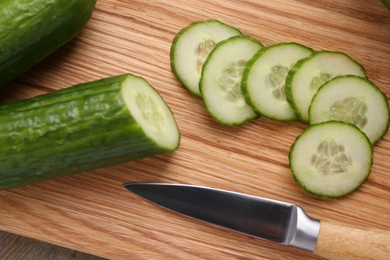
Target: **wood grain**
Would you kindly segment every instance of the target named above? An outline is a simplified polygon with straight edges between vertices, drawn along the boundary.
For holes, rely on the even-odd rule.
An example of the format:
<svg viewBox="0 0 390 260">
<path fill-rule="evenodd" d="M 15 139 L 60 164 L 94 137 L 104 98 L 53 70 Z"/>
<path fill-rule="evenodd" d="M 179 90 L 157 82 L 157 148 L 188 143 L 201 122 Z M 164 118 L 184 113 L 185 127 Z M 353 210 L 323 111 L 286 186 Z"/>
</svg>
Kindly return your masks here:
<svg viewBox="0 0 390 260">
<path fill-rule="evenodd" d="M 92 18 L 78 37 L 2 89 L 1 101 L 5 102 L 27 98 L 91 80 L 129 72 L 142 76 L 160 92 L 175 114 L 182 136 L 181 145 L 178 151 L 102 169 L 59 178 L 38 184 L 0 192 L 0 229 L 111 259 L 322 259 L 313 254 L 237 233 L 184 217 L 155 206 L 129 193 L 120 186 L 124 182 L 155 182 L 186 183 L 226 189 L 295 203 L 302 207 L 314 218 L 362 227 L 390 230 L 390 139 L 389 134 L 375 146 L 374 163 L 370 177 L 362 187 L 352 194 L 337 200 L 316 198 L 304 192 L 291 176 L 287 158 L 290 147 L 294 140 L 307 126 L 298 122 L 282 123 L 260 118 L 239 127 L 227 127 L 219 125 L 207 113 L 200 99 L 191 95 L 180 85 L 171 72 L 169 53 L 172 40 L 178 31 L 193 21 L 215 18 L 235 27 L 266 45 L 294 41 L 319 50 L 325 49 L 345 52 L 358 61 L 366 68 L 369 78 L 390 96 L 390 12 L 377 0 L 330 0 L 326 1 L 294 0 L 289 1 L 275 0 L 264 1 L 250 0 L 164 0 L 99 0 Z"/>
<path fill-rule="evenodd" d="M 18 236 L 5 232 L 0 232 L 0 259 L 25 260 L 33 259 L 48 260 L 54 260 L 58 259 L 69 260 L 104 260 L 101 258 L 62 247 L 60 247 L 50 244 L 20 236 Z"/>
<path fill-rule="evenodd" d="M 321 221 L 320 233 L 315 251 L 315 254 L 336 260 L 353 259 L 358 259 L 385 260 L 389 259 L 390 245 L 390 232 L 382 229 L 364 228 L 354 227 L 346 225 L 339 225 L 325 221 Z"/>
</svg>

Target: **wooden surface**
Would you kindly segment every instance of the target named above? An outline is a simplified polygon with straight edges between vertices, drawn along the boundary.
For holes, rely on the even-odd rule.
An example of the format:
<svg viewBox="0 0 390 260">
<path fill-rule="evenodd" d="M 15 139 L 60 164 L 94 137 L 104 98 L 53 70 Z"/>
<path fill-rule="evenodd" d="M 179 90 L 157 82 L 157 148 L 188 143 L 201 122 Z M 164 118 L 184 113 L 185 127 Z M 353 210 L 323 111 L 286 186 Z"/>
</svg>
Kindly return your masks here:
<svg viewBox="0 0 390 260">
<path fill-rule="evenodd" d="M 288 165 L 288 151 L 294 140 L 307 126 L 300 122 L 282 123 L 261 118 L 239 127 L 227 127 L 219 125 L 208 115 L 201 101 L 183 89 L 171 72 L 169 53 L 172 39 L 179 30 L 194 21 L 215 18 L 231 25 L 267 45 L 283 42 L 295 41 L 318 50 L 326 49 L 346 52 L 366 67 L 369 78 L 390 96 L 390 12 L 377 0 L 331 0 L 323 1 L 301 0 L 290 1 L 198 0 L 185 1 L 177 0 L 99 0 L 92 18 L 80 35 L 74 40 L 1 90 L 1 102 L 23 99 L 79 83 L 128 72 L 143 76 L 162 94 L 174 113 L 182 134 L 181 145 L 178 151 L 106 168 L 55 179 L 38 184 L 0 192 L 0 230 L 7 231 L 103 257 L 114 259 L 294 259 L 318 259 L 312 254 L 199 222 L 157 207 L 124 190 L 120 185 L 124 182 L 164 182 L 203 185 L 286 201 L 300 205 L 314 218 L 370 228 L 390 229 L 390 134 L 375 146 L 374 163 L 370 177 L 359 190 L 341 199 L 320 199 L 305 193 L 292 177 Z"/>
<path fill-rule="evenodd" d="M 5 232 L 0 232 L 0 259 L 25 260 L 35 259 L 44 260 L 55 260 L 59 259 L 64 260 L 103 260 L 103 258 L 87 254 L 77 251 L 57 246 L 51 244 L 28 238 L 12 234 Z"/>
</svg>

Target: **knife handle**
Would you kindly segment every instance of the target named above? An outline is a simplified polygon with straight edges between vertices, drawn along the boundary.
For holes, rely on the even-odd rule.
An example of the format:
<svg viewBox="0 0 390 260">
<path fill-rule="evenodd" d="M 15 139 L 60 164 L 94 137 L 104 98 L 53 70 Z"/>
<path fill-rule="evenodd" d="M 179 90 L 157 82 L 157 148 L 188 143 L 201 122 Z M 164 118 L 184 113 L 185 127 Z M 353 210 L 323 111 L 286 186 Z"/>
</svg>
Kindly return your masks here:
<svg viewBox="0 0 390 260">
<path fill-rule="evenodd" d="M 375 229 L 363 228 L 359 228 L 323 221 L 321 221 L 320 232 L 318 237 L 316 249 L 314 251 L 315 254 L 326 258 L 333 259 L 373 259 L 377 260 L 382 259 L 390 260 L 390 231 Z"/>
</svg>

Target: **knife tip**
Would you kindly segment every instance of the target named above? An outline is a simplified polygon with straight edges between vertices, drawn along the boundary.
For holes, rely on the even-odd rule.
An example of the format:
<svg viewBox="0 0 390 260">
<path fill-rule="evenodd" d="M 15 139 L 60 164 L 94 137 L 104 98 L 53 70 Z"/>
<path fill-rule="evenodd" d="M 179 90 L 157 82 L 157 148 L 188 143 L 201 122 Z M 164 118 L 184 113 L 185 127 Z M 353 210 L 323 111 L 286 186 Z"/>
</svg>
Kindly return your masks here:
<svg viewBox="0 0 390 260">
<path fill-rule="evenodd" d="M 122 186 L 127 189 L 134 192 L 137 188 L 143 187 L 151 184 L 152 183 L 136 182 L 129 182 L 125 183 L 122 183 Z"/>
<path fill-rule="evenodd" d="M 122 187 L 123 187 L 128 190 L 131 191 L 132 191 L 132 188 L 138 183 L 134 183 L 129 182 L 125 183 L 122 183 Z"/>
</svg>

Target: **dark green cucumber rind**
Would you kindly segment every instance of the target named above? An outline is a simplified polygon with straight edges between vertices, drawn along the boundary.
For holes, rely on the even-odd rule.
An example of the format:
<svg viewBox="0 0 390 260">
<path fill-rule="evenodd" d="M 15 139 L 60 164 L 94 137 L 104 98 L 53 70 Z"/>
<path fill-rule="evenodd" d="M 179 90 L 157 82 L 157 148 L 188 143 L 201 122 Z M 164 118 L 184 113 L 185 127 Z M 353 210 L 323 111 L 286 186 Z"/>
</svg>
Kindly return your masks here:
<svg viewBox="0 0 390 260">
<path fill-rule="evenodd" d="M 293 98 L 292 88 L 292 84 L 293 78 L 295 74 L 302 66 L 306 61 L 310 59 L 314 56 L 323 53 L 327 53 L 340 54 L 344 55 L 357 64 L 361 69 L 364 73 L 366 76 L 366 71 L 364 67 L 359 63 L 351 57 L 345 53 L 341 52 L 337 52 L 331 51 L 324 50 L 320 51 L 317 51 L 307 57 L 300 60 L 294 65 L 288 73 L 286 80 L 285 87 L 286 96 L 287 100 L 292 108 L 293 108 L 298 119 L 305 123 L 309 123 L 307 119 L 306 121 L 302 116 L 297 107 Z"/>
<path fill-rule="evenodd" d="M 274 120 L 282 122 L 297 121 L 301 119 L 289 120 L 282 120 L 262 114 L 256 107 L 253 102 L 248 91 L 247 82 L 249 74 L 250 71 L 253 64 L 262 56 L 263 56 L 266 51 L 272 48 L 273 48 L 285 45 L 294 44 L 300 46 L 309 50 L 314 51 L 314 50 L 306 46 L 293 42 L 289 42 L 285 43 L 281 43 L 270 46 L 263 48 L 256 53 L 248 62 L 245 67 L 242 78 L 241 85 L 241 89 L 244 95 L 245 99 L 247 103 L 259 116 L 263 116 L 268 118 Z M 296 111 L 296 109 L 293 110 Z"/>
<path fill-rule="evenodd" d="M 227 126 L 240 126 L 252 120 L 254 120 L 260 118 L 260 115 L 256 114 L 255 115 L 255 116 L 247 118 L 244 120 L 240 122 L 234 123 L 227 123 L 224 121 L 218 118 L 213 116 L 214 120 L 218 122 L 219 124 Z M 209 114 L 211 114 L 208 110 L 207 108 L 206 108 Z"/>
<path fill-rule="evenodd" d="M 300 120 L 300 121 L 305 122 L 305 121 L 302 116 L 302 115 L 298 109 L 296 104 L 295 103 L 293 98 L 292 97 L 292 84 L 291 84 L 293 77 L 295 74 L 308 59 L 310 59 L 311 55 L 307 57 L 300 60 L 296 62 L 294 66 L 290 69 L 286 78 L 285 85 L 285 90 L 286 98 L 288 102 L 295 112 L 296 117 Z"/>
<path fill-rule="evenodd" d="M 382 3 L 386 6 L 389 11 L 390 9 L 390 0 L 381 0 Z"/>
<path fill-rule="evenodd" d="M 180 75 L 176 70 L 174 65 L 175 61 L 175 49 L 177 41 L 181 38 L 181 36 L 185 33 L 195 25 L 204 23 L 213 22 L 219 23 L 223 25 L 224 26 L 229 27 L 234 30 L 235 30 L 240 34 L 242 34 L 239 30 L 231 26 L 219 21 L 215 19 L 207 19 L 209 20 L 197 21 L 193 22 L 189 25 L 178 32 L 174 38 L 171 47 L 170 51 L 171 69 L 173 73 L 182 85 L 192 94 L 200 98 L 202 98 L 202 96 L 192 91 L 190 87 L 188 87 L 188 86 L 184 79 L 182 79 Z"/>
<path fill-rule="evenodd" d="M 30 184 L 58 176 L 99 168 L 129 161 L 159 153 L 175 150 L 179 144 L 172 150 L 158 145 L 147 136 L 132 116 L 126 106 L 121 94 L 122 84 L 127 77 L 136 77 L 133 75 L 127 74 L 78 85 L 48 94 L 42 95 L 32 99 L 9 104 L 2 106 L 0 112 L 0 189 L 6 189 Z"/>
<path fill-rule="evenodd" d="M 0 80 L 0 86 L 1 86 L 24 72 L 63 45 L 71 40 L 82 28 L 90 18 L 97 0 L 37 0 L 29 2 L 18 0 L 4 0 L 0 12 L 0 40 Z"/>
<path fill-rule="evenodd" d="M 234 36 L 230 38 L 224 40 L 216 44 L 214 48 L 210 53 L 204 62 L 201 74 L 200 85 L 200 92 L 202 97 L 203 95 L 202 91 L 203 87 L 202 80 L 204 72 L 204 68 L 205 68 L 215 52 L 219 46 L 223 45 L 226 41 L 240 38 L 244 38 L 249 40 L 252 41 L 257 44 L 261 47 L 265 46 L 259 41 L 249 36 L 241 35 L 237 36 Z M 220 119 L 214 116 L 210 111 L 208 107 L 207 102 L 204 102 L 206 109 L 211 116 L 219 123 L 223 125 L 232 126 L 239 126 L 247 122 L 252 120 L 257 119 L 261 116 L 260 115 L 256 113 L 256 115 L 252 117 L 247 118 L 241 122 L 233 123 L 227 123 Z"/>
<path fill-rule="evenodd" d="M 313 99 L 314 100 L 318 94 L 321 89 L 324 89 L 335 81 L 339 80 L 341 78 L 353 78 L 362 79 L 368 83 L 371 87 L 381 95 L 384 101 L 387 105 L 387 116 L 388 120 L 387 122 L 387 126 L 379 136 L 374 140 L 373 140 L 372 144 L 374 144 L 381 140 L 388 131 L 390 124 L 390 110 L 387 97 L 375 84 L 366 77 L 366 78 L 354 75 L 345 75 L 347 76 L 342 76 L 336 77 L 323 84 L 318 90 Z M 310 105 L 309 110 L 309 117 L 310 119 L 311 109 L 312 105 Z"/>
<path fill-rule="evenodd" d="M 371 172 L 371 171 L 368 172 L 366 176 L 361 182 L 357 184 L 355 188 L 346 192 L 332 195 L 319 193 L 315 191 L 312 190 L 303 183 L 302 183 L 300 179 L 296 177 L 294 170 L 293 163 L 293 153 L 295 146 L 300 138 L 304 137 L 307 132 L 307 130 L 320 126 L 324 124 L 334 123 L 335 124 L 342 124 L 349 125 L 355 128 L 360 133 L 362 138 L 365 139 L 368 144 L 370 144 L 369 146 L 371 150 L 370 166 L 369 168 L 370 170 L 373 164 L 373 146 L 372 146 L 370 141 L 366 135 L 359 128 L 352 124 L 347 123 L 338 121 L 326 121 L 328 122 L 324 122 L 316 124 L 310 125 L 303 133 L 298 136 L 292 145 L 290 149 L 289 156 L 289 165 L 294 179 L 304 190 L 305 191 L 313 195 L 318 197 L 331 198 L 339 198 L 351 193 L 357 190 L 368 178 Z"/>
</svg>

